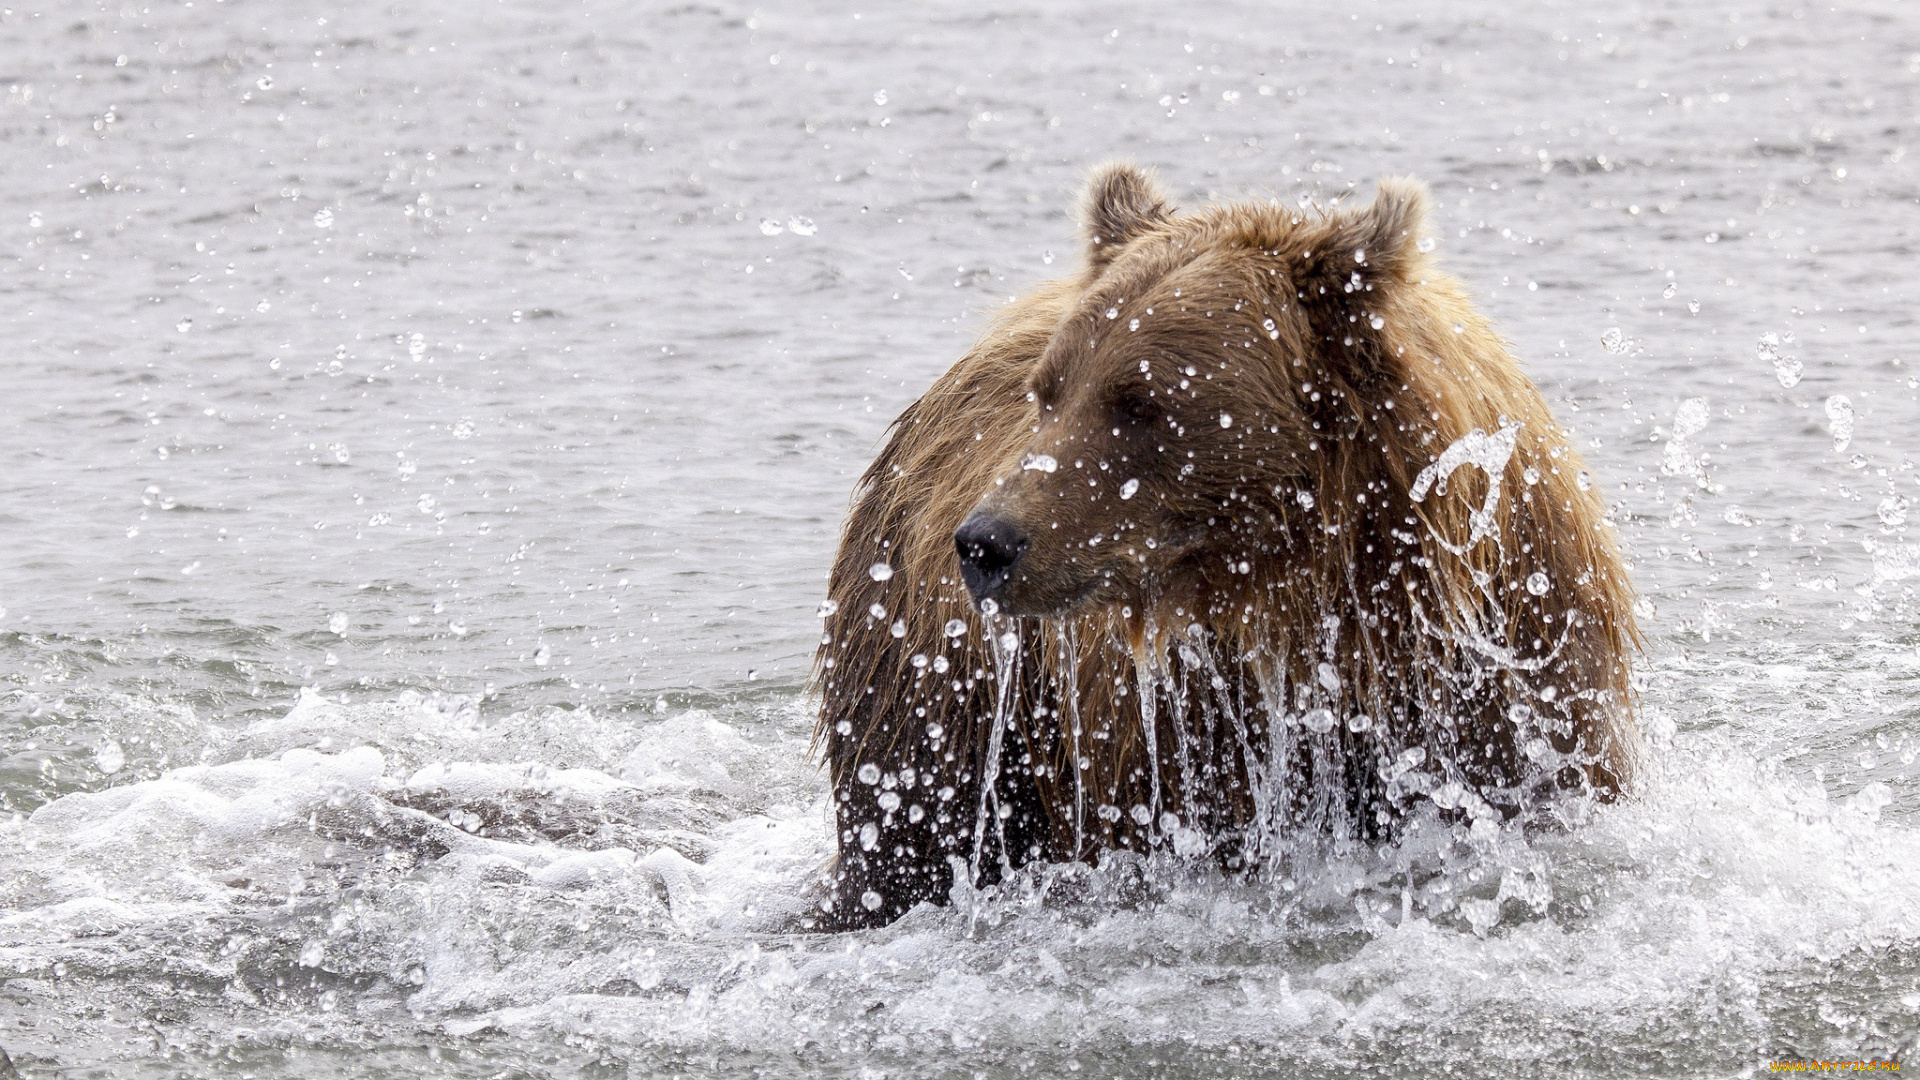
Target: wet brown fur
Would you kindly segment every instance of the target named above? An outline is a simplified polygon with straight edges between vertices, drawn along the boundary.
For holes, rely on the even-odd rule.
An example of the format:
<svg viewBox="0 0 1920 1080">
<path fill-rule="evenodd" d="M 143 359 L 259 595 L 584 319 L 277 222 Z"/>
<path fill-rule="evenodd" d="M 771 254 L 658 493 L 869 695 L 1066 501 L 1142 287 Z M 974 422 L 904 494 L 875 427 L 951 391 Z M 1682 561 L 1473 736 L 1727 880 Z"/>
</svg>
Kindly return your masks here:
<svg viewBox="0 0 1920 1080">
<path fill-rule="evenodd" d="M 961 860 L 987 880 L 1030 859 L 1072 860 L 1168 840 L 1247 870 L 1272 863 L 1289 835 L 1383 836 L 1414 802 L 1433 793 L 1455 814 L 1513 816 L 1570 787 L 1608 798 L 1629 784 L 1637 750 L 1627 669 L 1636 640 L 1628 578 L 1580 459 L 1499 336 L 1422 250 L 1426 194 L 1415 181 L 1383 181 L 1371 206 L 1314 213 L 1261 204 L 1219 205 L 1176 217 L 1150 175 L 1120 164 L 1097 169 L 1087 188 L 1089 259 L 1077 277 L 1044 283 L 1005 308 L 976 346 L 902 414 L 858 488 L 834 567 L 816 680 L 822 696 L 819 732 L 835 793 L 840 848 L 821 926 L 884 923 L 920 900 L 943 900 Z M 1004 600 L 1015 616 L 987 626 L 962 584 L 952 533 L 975 509 L 1023 524 L 1034 542 Z M 1420 473 L 1460 438 L 1520 424 L 1482 540 L 1469 543 L 1490 479 L 1470 464 L 1413 499 Z M 980 797 L 996 704 L 1009 719 L 992 791 Z M 995 641 L 1012 630 L 1020 643 L 996 670 Z M 1056 469 L 1021 468 L 1045 453 Z"/>
</svg>

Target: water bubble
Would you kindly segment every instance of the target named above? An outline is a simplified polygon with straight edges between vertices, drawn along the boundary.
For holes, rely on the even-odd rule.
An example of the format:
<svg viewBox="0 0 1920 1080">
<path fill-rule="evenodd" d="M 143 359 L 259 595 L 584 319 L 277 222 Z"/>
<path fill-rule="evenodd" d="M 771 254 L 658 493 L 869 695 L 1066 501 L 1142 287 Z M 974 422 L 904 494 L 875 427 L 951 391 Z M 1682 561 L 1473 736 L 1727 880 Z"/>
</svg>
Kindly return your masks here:
<svg viewBox="0 0 1920 1080">
<path fill-rule="evenodd" d="M 536 666 L 547 666 L 551 660 L 551 651 L 549 647 L 543 644 L 537 647 L 533 655 L 533 661 Z"/>
<path fill-rule="evenodd" d="M 1317 708 L 1307 712 L 1301 717 L 1301 722 L 1308 730 L 1318 734 L 1323 734 L 1332 730 L 1337 722 L 1336 718 L 1330 710 L 1325 708 Z"/>
<path fill-rule="evenodd" d="M 1910 505 L 1908 499 L 1896 495 L 1886 497 L 1878 503 L 1877 514 L 1882 523 L 1890 528 L 1899 526 L 1905 523 Z"/>
<path fill-rule="evenodd" d="M 771 236 L 776 235 L 784 231 L 784 226 L 778 221 L 771 219 L 762 219 L 759 224 L 759 228 L 763 235 Z"/>
<path fill-rule="evenodd" d="M 887 613 L 885 607 L 881 604 L 877 602 L 871 604 L 868 610 L 868 614 L 875 620 L 884 620 Z"/>
<path fill-rule="evenodd" d="M 176 325 L 176 330 L 181 333 L 187 333 L 192 329 L 193 321 L 189 316 L 188 318 L 182 318 Z"/>
<path fill-rule="evenodd" d="M 1357 714 L 1349 718 L 1347 725 L 1349 731 L 1356 733 L 1368 731 L 1372 726 L 1372 719 L 1367 714 Z"/>
<path fill-rule="evenodd" d="M 125 755 L 122 747 L 114 740 L 106 740 L 94 748 L 95 766 L 104 774 L 110 775 L 119 771 L 125 765 Z"/>
<path fill-rule="evenodd" d="M 1854 411 L 1849 399 L 1844 395 L 1833 395 L 1826 399 L 1824 408 L 1828 418 L 1833 441 L 1832 445 L 1835 452 L 1844 451 L 1849 444 L 1853 435 L 1854 425 Z"/>
<path fill-rule="evenodd" d="M 313 223 L 317 228 L 326 229 L 332 226 L 334 217 L 333 212 L 330 208 L 323 207 L 313 215 Z"/>
<path fill-rule="evenodd" d="M 1550 590 L 1550 582 L 1548 576 L 1543 572 L 1536 571 L 1529 576 L 1526 581 L 1527 592 L 1535 596 L 1543 596 Z"/>
<path fill-rule="evenodd" d="M 893 568 L 885 562 L 876 562 L 870 566 L 868 573 L 871 579 L 877 582 L 886 582 L 895 574 Z"/>
<path fill-rule="evenodd" d="M 329 618 L 328 627 L 330 631 L 337 636 L 345 636 L 351 621 L 345 613 L 334 613 Z"/>
<path fill-rule="evenodd" d="M 813 236 L 817 231 L 817 227 L 814 221 L 803 216 L 794 216 L 789 218 L 787 225 L 790 232 L 802 236 Z"/>
<path fill-rule="evenodd" d="M 1229 413 L 1223 412 L 1219 416 L 1219 423 L 1222 429 L 1231 429 L 1233 422 L 1233 418 Z"/>
<path fill-rule="evenodd" d="M 877 764 L 870 762 L 860 765 L 856 774 L 859 781 L 870 786 L 879 784 L 881 777 L 881 772 Z"/>
<path fill-rule="evenodd" d="M 838 608 L 837 602 L 831 599 L 827 599 L 820 602 L 816 610 L 816 617 L 825 619 L 831 616 L 837 612 Z"/>
<path fill-rule="evenodd" d="M 893 638 L 900 639 L 905 637 L 907 630 L 904 620 L 897 620 L 890 626 L 890 634 Z"/>
<path fill-rule="evenodd" d="M 1130 500 L 1138 491 L 1140 483 L 1137 479 L 1129 479 L 1120 486 L 1118 494 L 1121 500 Z"/>
<path fill-rule="evenodd" d="M 1023 457 L 1020 468 L 1024 471 L 1039 471 L 1050 474 L 1056 471 L 1058 467 L 1058 461 L 1050 455 L 1042 454 L 1029 454 Z"/>
<path fill-rule="evenodd" d="M 958 618 L 948 620 L 944 627 L 944 633 L 949 638 L 959 638 L 967 632 L 967 625 L 965 621 Z"/>
</svg>

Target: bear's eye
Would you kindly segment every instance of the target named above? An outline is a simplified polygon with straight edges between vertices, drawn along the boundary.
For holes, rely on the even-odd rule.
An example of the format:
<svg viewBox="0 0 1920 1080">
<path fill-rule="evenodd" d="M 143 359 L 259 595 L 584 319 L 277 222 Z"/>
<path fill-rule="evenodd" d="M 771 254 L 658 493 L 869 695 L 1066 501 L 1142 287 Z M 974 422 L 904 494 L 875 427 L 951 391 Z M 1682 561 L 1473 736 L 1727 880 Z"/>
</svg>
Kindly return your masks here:
<svg viewBox="0 0 1920 1080">
<path fill-rule="evenodd" d="M 1116 426 L 1128 426 L 1153 423 L 1161 416 L 1160 406 L 1152 399 L 1140 394 L 1129 393 L 1116 400 L 1113 409 L 1113 421 Z"/>
</svg>

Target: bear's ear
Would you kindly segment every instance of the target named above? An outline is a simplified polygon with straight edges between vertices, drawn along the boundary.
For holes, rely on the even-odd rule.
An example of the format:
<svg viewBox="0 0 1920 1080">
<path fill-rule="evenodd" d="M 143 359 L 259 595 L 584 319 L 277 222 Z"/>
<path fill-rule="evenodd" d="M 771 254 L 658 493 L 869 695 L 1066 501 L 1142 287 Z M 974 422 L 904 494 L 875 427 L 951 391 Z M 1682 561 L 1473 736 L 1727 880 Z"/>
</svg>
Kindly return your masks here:
<svg viewBox="0 0 1920 1080">
<path fill-rule="evenodd" d="M 1167 195 L 1151 173 L 1129 163 L 1113 162 L 1096 167 L 1090 175 L 1083 200 L 1083 218 L 1088 235 L 1088 256 L 1090 264 L 1097 269 L 1103 267 L 1128 242 L 1150 229 L 1171 219 L 1172 212 Z"/>
<path fill-rule="evenodd" d="M 1364 208 L 1338 212 L 1331 216 L 1307 258 L 1310 272 L 1302 276 L 1322 286 L 1337 282 L 1343 294 L 1409 279 L 1420 255 L 1419 243 L 1428 228 L 1429 195 L 1424 184 L 1412 178 L 1398 177 L 1380 179 L 1374 200 Z"/>
</svg>

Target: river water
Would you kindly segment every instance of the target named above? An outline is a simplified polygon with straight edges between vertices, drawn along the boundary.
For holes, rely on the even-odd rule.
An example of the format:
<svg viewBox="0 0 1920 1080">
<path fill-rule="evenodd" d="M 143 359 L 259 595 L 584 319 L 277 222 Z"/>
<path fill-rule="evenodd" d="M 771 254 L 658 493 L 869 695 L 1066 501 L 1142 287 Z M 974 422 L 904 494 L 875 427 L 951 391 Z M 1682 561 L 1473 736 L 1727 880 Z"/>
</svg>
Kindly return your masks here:
<svg viewBox="0 0 1920 1080">
<path fill-rule="evenodd" d="M 0 414 L 0 1043 L 24 1076 L 759 1076 L 1750 1075 L 1777 1059 L 1913 1058 L 1920 1032 L 1920 563 L 1914 264 L 1920 197 L 1920 21 L 1899 4 L 1264 4 L 830 5 L 192 2 L 17 7 L 0 15 L 0 314 L 9 338 Z M 1457 904 L 1411 903 L 1426 852 L 1359 850 L 1261 888 L 1173 865 L 1056 871 L 858 936 L 795 932 L 831 835 L 803 683 L 839 516 L 887 421 L 965 348 L 993 305 L 1077 259 L 1070 205 L 1085 168 L 1116 155 L 1156 166 L 1180 199 L 1367 197 L 1373 177 L 1410 172 L 1432 184 L 1443 257 L 1510 337 L 1604 485 L 1646 604 L 1642 711 L 1655 761 L 1638 796 L 1561 833 L 1495 836 L 1442 876 Z"/>
</svg>

